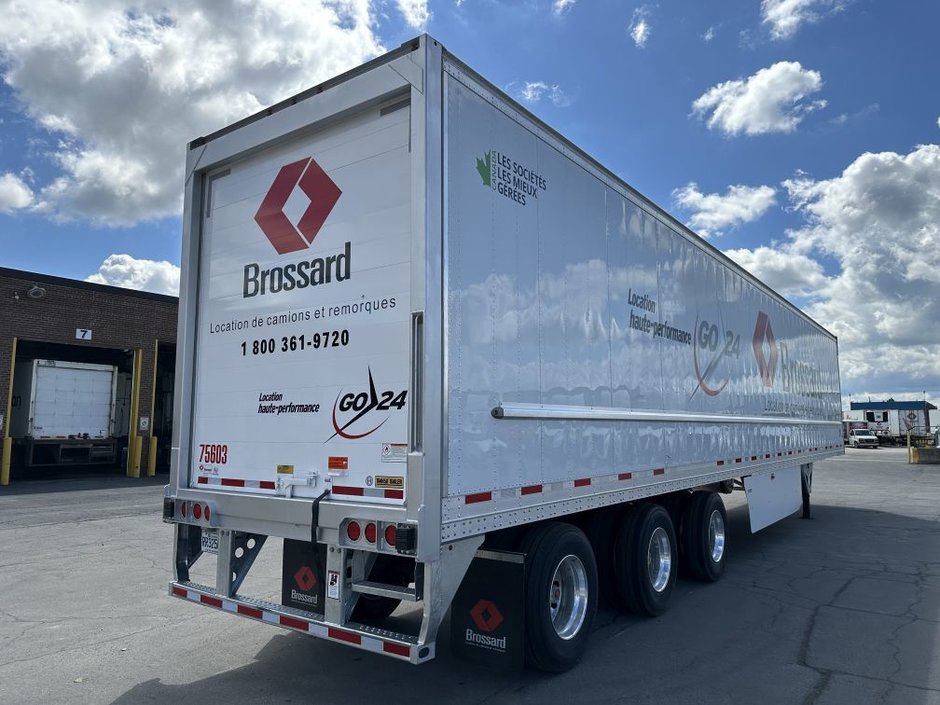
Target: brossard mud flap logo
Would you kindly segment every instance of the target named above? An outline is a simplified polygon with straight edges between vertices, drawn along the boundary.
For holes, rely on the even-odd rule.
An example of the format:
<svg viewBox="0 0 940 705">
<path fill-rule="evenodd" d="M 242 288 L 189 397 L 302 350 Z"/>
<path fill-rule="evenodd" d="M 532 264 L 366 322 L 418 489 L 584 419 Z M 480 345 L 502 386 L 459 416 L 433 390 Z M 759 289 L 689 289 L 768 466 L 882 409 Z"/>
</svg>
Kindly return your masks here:
<svg viewBox="0 0 940 705">
<path fill-rule="evenodd" d="M 351 440 L 364 438 L 382 427 L 390 417 L 392 409 L 402 410 L 406 404 L 407 390 L 385 390 L 380 393 L 376 387 L 370 367 L 368 373 L 368 391 L 350 392 L 340 391 L 334 403 L 332 417 L 334 432 L 327 440 L 327 442 L 338 436 Z"/>
<path fill-rule="evenodd" d="M 285 254 L 305 249 L 310 246 L 337 202 L 341 194 L 340 189 L 311 156 L 281 167 L 254 217 L 256 222 L 279 254 Z M 310 204 L 295 226 L 284 212 L 284 208 L 297 186 L 310 200 Z"/>
<path fill-rule="evenodd" d="M 504 652 L 507 647 L 507 636 L 498 637 L 491 634 L 503 623 L 504 619 L 495 603 L 487 599 L 480 599 L 470 611 L 470 616 L 479 632 L 468 627 L 466 630 L 465 639 L 467 643 L 498 651 Z"/>
</svg>

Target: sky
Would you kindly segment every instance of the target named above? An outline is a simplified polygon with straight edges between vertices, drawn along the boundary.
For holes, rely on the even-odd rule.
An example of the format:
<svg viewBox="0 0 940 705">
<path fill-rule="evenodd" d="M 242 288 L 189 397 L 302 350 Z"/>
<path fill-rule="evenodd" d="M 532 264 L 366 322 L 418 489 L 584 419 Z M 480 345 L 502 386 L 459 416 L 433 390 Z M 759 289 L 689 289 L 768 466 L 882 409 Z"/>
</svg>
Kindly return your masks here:
<svg viewBox="0 0 940 705">
<path fill-rule="evenodd" d="M 936 41 L 940 4 L 934 0 L 733 0 L 632 3 L 607 0 L 141 0 L 0 0 L 0 266 L 175 295 L 178 291 L 185 144 L 359 64 L 425 32 L 626 181 L 838 335 L 843 402 L 887 398 L 940 400 L 940 47 Z"/>
</svg>

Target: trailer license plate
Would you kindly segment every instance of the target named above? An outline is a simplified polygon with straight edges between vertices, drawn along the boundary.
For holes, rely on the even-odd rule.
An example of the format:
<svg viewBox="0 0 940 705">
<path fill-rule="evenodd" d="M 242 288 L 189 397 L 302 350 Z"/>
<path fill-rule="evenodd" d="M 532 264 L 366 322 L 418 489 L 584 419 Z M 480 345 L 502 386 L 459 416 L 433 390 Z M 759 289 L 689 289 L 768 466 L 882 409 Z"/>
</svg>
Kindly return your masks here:
<svg viewBox="0 0 940 705">
<path fill-rule="evenodd" d="M 210 529 L 203 529 L 201 536 L 201 549 L 203 553 L 218 555 L 219 551 L 219 535 L 218 530 Z"/>
</svg>

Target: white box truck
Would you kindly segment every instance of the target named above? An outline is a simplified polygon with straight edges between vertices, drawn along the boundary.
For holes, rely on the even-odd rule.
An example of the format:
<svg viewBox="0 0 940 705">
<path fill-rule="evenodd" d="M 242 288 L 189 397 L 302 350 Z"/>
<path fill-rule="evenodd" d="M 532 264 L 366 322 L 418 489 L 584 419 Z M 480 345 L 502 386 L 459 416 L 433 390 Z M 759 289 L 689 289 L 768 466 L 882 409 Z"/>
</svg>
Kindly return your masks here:
<svg viewBox="0 0 940 705">
<path fill-rule="evenodd" d="M 715 581 L 725 567 L 727 530 L 719 490 L 745 489 L 753 531 L 808 507 L 813 461 L 843 452 L 836 338 L 456 59 L 431 37 L 423 36 L 378 59 L 188 146 L 174 453 L 163 517 L 175 525 L 175 573 L 170 595 L 244 617 L 416 663 L 433 658 L 440 621 L 451 607 L 451 641 L 470 655 L 521 660 L 547 672 L 569 669 L 583 654 L 599 599 L 654 616 L 666 607 L 681 559 L 693 576 Z M 268 538 L 283 540 L 281 601 L 242 593 L 243 579 Z M 404 601 L 412 606 L 413 628 L 391 627 L 381 620 Z M 193 578 L 205 553 L 215 556 L 203 583 Z"/>
<path fill-rule="evenodd" d="M 23 448 L 25 467 L 71 464 L 101 464 L 116 462 L 116 435 L 120 432 L 116 425 L 117 393 L 120 375 L 115 365 L 98 364 L 46 359 L 17 361 L 14 368 L 10 426 L 11 435 Z"/>
</svg>

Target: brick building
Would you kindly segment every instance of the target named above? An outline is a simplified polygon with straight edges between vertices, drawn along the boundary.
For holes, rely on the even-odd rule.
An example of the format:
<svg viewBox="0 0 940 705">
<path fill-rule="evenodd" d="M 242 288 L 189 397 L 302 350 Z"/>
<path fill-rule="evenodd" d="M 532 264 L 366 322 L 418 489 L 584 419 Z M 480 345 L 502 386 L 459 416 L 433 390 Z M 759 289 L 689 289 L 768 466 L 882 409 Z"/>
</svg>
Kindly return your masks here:
<svg viewBox="0 0 940 705">
<path fill-rule="evenodd" d="M 3 439 L 1 485 L 9 481 L 11 464 L 15 474 L 29 464 L 23 454 L 23 440 L 11 436 L 10 418 L 14 403 L 12 378 L 19 363 L 36 359 L 114 365 L 128 383 L 124 398 L 129 401 L 125 435 L 117 440 L 118 451 L 115 462 L 124 462 L 129 475 L 136 476 L 142 468 L 149 473 L 168 467 L 169 447 L 172 428 L 172 397 L 178 302 L 174 297 L 73 280 L 0 267 L 0 435 Z"/>
</svg>

